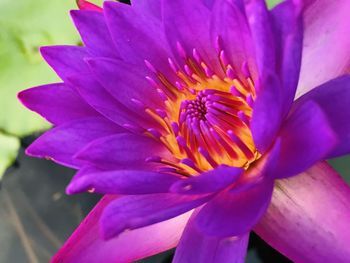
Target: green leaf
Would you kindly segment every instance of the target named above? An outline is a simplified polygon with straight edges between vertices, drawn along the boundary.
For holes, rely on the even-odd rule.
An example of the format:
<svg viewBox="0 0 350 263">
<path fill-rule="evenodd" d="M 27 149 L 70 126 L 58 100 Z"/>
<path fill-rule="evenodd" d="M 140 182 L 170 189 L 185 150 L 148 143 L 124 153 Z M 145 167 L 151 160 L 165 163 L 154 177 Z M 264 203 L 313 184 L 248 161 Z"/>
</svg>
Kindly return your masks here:
<svg viewBox="0 0 350 263">
<path fill-rule="evenodd" d="M 37 115 L 24 108 L 17 100 L 16 95 L 19 91 L 34 86 L 59 81 L 59 80 L 52 70 L 46 64 L 40 56 L 38 50 L 38 46 L 60 44 L 75 44 L 79 43 L 79 37 L 73 26 L 68 13 L 70 9 L 76 9 L 75 0 L 34 0 L 0 0 L 0 104 L 2 109 L 6 109 L 0 115 L 0 129 L 9 134 L 17 136 L 24 136 L 32 133 L 36 131 L 47 129 L 49 125 Z"/>
<path fill-rule="evenodd" d="M 16 158 L 20 146 L 20 142 L 18 138 L 0 133 L 0 181 L 2 177 L 7 168 L 11 165 Z"/>
<path fill-rule="evenodd" d="M 272 8 L 279 3 L 283 2 L 281 1 L 283 0 L 266 0 L 267 4 L 270 9 Z"/>
</svg>

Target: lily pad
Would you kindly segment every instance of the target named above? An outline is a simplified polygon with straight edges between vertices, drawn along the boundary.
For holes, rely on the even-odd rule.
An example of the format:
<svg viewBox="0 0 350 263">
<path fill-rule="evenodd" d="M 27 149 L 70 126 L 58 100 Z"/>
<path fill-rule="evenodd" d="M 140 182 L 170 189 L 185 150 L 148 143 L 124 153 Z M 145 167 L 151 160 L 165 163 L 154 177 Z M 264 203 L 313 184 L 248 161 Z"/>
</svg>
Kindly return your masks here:
<svg viewBox="0 0 350 263">
<path fill-rule="evenodd" d="M 6 169 L 16 157 L 19 145 L 19 139 L 15 137 L 22 137 L 49 128 L 49 124 L 37 115 L 24 108 L 17 99 L 16 94 L 20 91 L 30 87 L 60 80 L 43 60 L 40 55 L 38 50 L 39 46 L 47 45 L 66 44 L 77 44 L 79 41 L 79 36 L 74 27 L 69 16 L 69 9 L 76 9 L 75 1 L 49 0 L 0 0 L 0 104 L 2 110 L 0 116 L 0 135 L 0 178 Z"/>
<path fill-rule="evenodd" d="M 39 46 L 45 45 L 66 44 L 75 44 L 79 42 L 79 37 L 73 26 L 68 13 L 70 9 L 76 9 L 75 1 L 49 0 L 18 0 L 14 1 L 10 0 L 0 0 L 0 7 L 0 105 L 3 110 L 0 116 L 0 129 L 11 135 L 18 136 L 24 136 L 34 132 L 46 129 L 49 127 L 47 123 L 35 114 L 24 108 L 18 101 L 16 97 L 17 92 L 32 86 L 58 81 L 57 77 L 41 58 L 38 50 Z"/>
</svg>

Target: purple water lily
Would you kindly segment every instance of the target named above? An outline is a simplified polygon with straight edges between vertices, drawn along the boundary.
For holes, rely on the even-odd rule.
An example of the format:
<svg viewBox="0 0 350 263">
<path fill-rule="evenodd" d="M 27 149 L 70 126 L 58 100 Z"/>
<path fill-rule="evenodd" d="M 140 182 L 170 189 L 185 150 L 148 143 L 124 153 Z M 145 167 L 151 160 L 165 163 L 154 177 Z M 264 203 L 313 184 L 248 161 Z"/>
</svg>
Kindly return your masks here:
<svg viewBox="0 0 350 263">
<path fill-rule="evenodd" d="M 72 11 L 71 15 L 84 43 L 84 47 L 70 46 L 42 47 L 41 54 L 64 82 L 32 88 L 19 93 L 19 98 L 26 107 L 40 114 L 55 126 L 34 142 L 27 150 L 28 155 L 49 158 L 56 162 L 79 170 L 67 188 L 69 194 L 89 191 L 106 195 L 80 226 L 54 258 L 52 262 L 130 262 L 177 246 L 174 262 L 244 262 L 250 230 L 254 229 L 264 239 L 292 260 L 299 262 L 347 262 L 350 257 L 350 230 L 348 226 L 350 189 L 329 166 L 320 161 L 350 153 L 350 76 L 344 75 L 350 68 L 350 2 L 321 0 L 285 1 L 270 11 L 263 0 L 134 0 L 131 5 L 106 1 L 102 9 L 79 0 L 82 10 Z"/>
</svg>

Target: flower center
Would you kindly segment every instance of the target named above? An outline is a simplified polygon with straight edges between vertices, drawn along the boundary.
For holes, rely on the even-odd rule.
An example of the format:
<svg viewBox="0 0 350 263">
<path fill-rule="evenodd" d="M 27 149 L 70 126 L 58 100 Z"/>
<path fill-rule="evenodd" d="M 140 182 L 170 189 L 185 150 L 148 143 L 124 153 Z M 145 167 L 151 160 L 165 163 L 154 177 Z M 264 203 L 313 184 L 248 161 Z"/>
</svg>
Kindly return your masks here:
<svg viewBox="0 0 350 263">
<path fill-rule="evenodd" d="M 200 121 L 204 121 L 206 120 L 207 108 L 210 107 L 210 101 L 205 94 L 201 91 L 200 91 L 195 100 L 184 100 L 180 108 L 181 111 L 180 116 L 180 124 L 182 124 L 185 122 L 190 124 L 191 125 L 198 125 Z"/>
<path fill-rule="evenodd" d="M 205 63 L 194 48 L 192 56 L 184 57 L 186 63 L 182 69 L 176 66 L 170 58 L 169 63 L 178 79 L 174 84 L 163 74 L 152 66 L 150 62 L 145 61 L 156 77 L 146 77 L 157 90 L 164 102 L 164 109 L 145 109 L 161 126 L 161 129 L 149 128 L 146 134 L 162 142 L 168 150 L 171 155 L 149 158 L 149 161 L 161 163 L 167 171 L 189 176 L 210 170 L 222 164 L 239 167 L 248 168 L 250 164 L 260 157 L 255 147 L 250 129 L 250 122 L 255 95 L 255 88 L 246 63 L 242 67 L 239 73 L 228 63 L 223 50 L 219 48 L 219 58 L 222 74 L 217 74 Z M 184 54 L 183 49 L 179 53 Z"/>
</svg>

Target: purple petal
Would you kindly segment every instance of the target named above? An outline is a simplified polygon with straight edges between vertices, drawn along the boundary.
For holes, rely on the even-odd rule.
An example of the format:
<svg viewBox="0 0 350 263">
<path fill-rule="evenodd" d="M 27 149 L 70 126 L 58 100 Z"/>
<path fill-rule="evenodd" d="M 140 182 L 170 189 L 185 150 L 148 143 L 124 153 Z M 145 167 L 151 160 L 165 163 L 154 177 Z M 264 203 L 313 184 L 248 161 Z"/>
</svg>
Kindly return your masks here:
<svg viewBox="0 0 350 263">
<path fill-rule="evenodd" d="M 155 88 L 152 87 L 146 80 L 144 75 L 131 65 L 120 61 L 108 59 L 89 59 L 88 63 L 95 74 L 98 80 L 113 96 L 116 99 L 130 109 L 136 111 L 137 110 L 137 105 L 133 100 L 139 101 L 152 108 L 160 108 L 162 102 Z M 145 114 L 146 117 L 150 117 Z"/>
<path fill-rule="evenodd" d="M 84 101 L 81 98 L 74 90 L 62 83 L 58 83 L 56 84 L 52 84 L 36 87 L 22 91 L 18 95 L 19 100 L 29 109 L 38 113 L 50 122 L 56 125 L 75 120 L 76 119 L 87 117 L 96 117 L 100 115 Z"/>
<path fill-rule="evenodd" d="M 167 77 L 171 77 L 173 75 L 168 63 L 169 51 L 165 37 L 163 33 L 162 24 L 160 20 L 149 13 L 129 5 L 121 3 L 109 1 L 104 2 L 105 17 L 113 40 L 123 60 L 128 63 L 135 65 L 143 66 L 146 70 L 145 60 L 149 61 L 157 70 L 161 70 Z"/>
<path fill-rule="evenodd" d="M 108 92 L 95 80 L 93 75 L 89 74 L 80 74 L 71 76 L 68 79 L 84 100 L 96 110 L 108 119 L 116 123 L 121 126 L 123 126 L 126 124 L 130 126 L 134 126 L 141 129 L 139 125 L 142 125 L 147 127 L 148 123 L 143 119 L 139 116 L 129 110 L 123 105 L 118 101 L 112 97 L 110 93 Z"/>
<path fill-rule="evenodd" d="M 271 71 L 274 72 L 276 64 L 276 58 L 275 37 L 272 30 L 272 23 L 269 11 L 268 11 L 265 0 L 245 0 L 245 9 L 252 37 L 252 41 L 255 46 L 255 56 L 256 62 L 258 69 L 259 75 L 263 76 L 267 70 L 267 72 Z"/>
<path fill-rule="evenodd" d="M 192 56 L 194 47 L 206 63 L 209 67 L 218 74 L 222 73 L 217 57 L 218 55 L 214 48 L 214 44 L 210 37 L 210 18 L 211 14 L 209 9 L 204 4 L 201 0 L 195 0 L 191 1 L 183 0 L 172 1 L 162 0 L 163 19 L 165 32 L 169 44 L 172 49 L 173 53 L 180 65 L 182 65 L 187 62 L 185 58 L 183 58 L 178 46 L 180 44 L 182 48 L 186 53 L 187 58 Z"/>
<path fill-rule="evenodd" d="M 234 68 L 239 77 L 244 78 L 240 75 L 243 63 L 248 63 L 249 68 L 254 74 L 254 80 L 256 76 L 256 67 L 254 59 L 254 53 L 255 53 L 252 39 L 244 10 L 243 11 L 241 1 L 234 1 L 220 0 L 215 2 L 212 13 L 211 26 L 211 35 L 212 41 L 216 41 L 217 37 L 220 37 L 225 54 L 229 60 L 230 63 Z"/>
<path fill-rule="evenodd" d="M 285 1 L 273 9 L 271 13 L 275 27 L 277 32 L 275 37 L 279 37 L 279 46 L 281 47 L 280 56 L 281 58 L 277 67 L 281 69 L 280 75 L 282 76 L 282 82 L 284 89 L 283 103 L 284 115 L 287 115 L 293 102 L 298 84 L 300 71 L 303 39 L 303 31 L 301 7 L 299 2 L 291 1 Z"/>
<path fill-rule="evenodd" d="M 117 197 L 114 196 L 105 196 L 90 213 L 54 257 L 51 262 L 56 263 L 63 262 L 67 263 L 90 262 L 133 262 L 141 259 L 145 257 L 151 256 L 172 248 L 176 246 L 180 238 L 191 212 L 182 215 L 154 225 L 126 232 L 115 238 L 108 241 L 101 239 L 99 235 L 99 227 L 98 222 L 101 216 L 103 209 Z"/>
<path fill-rule="evenodd" d="M 103 14 L 99 12 L 89 11 L 82 11 L 74 10 L 70 12 L 75 25 L 79 32 L 84 43 L 85 44 L 90 55 L 104 57 L 119 57 L 118 51 L 115 47 L 108 30 Z"/>
<path fill-rule="evenodd" d="M 350 238 L 350 230 L 349 226 L 350 218 L 350 211 L 349 207 L 350 199 L 350 188 L 330 166 L 325 163 L 319 163 L 307 171 L 297 176 L 282 180 L 278 180 L 275 187 L 271 204 L 265 215 L 258 225 L 255 227 L 255 231 L 266 241 L 275 248 L 294 262 L 348 262 L 350 255 L 350 249 L 348 245 Z"/>
<path fill-rule="evenodd" d="M 326 116 L 328 122 L 338 138 L 339 143 L 329 155 L 327 155 L 327 159 L 350 153 L 350 113 L 349 109 L 350 101 L 350 76 L 348 75 L 332 80 L 312 90 L 300 98 L 296 102 L 296 108 L 302 107 L 310 101 L 316 102 L 320 107 Z"/>
<path fill-rule="evenodd" d="M 121 133 L 99 139 L 92 142 L 75 155 L 75 158 L 80 160 L 89 165 L 93 165 L 105 169 L 126 169 L 130 168 L 135 169 L 143 169 L 151 165 L 145 161 L 148 157 L 157 156 L 167 156 L 167 150 L 162 143 L 146 136 L 125 133 Z"/>
<path fill-rule="evenodd" d="M 89 72 L 89 68 L 84 61 L 84 58 L 88 56 L 86 49 L 82 47 L 72 46 L 49 46 L 45 47 L 41 47 L 40 50 L 41 54 L 45 60 L 54 70 L 57 74 L 63 81 L 67 81 L 67 77 L 71 75 L 85 73 Z"/>
<path fill-rule="evenodd" d="M 203 233 L 212 236 L 228 237 L 229 236 L 239 236 L 248 233 L 259 220 L 269 205 L 273 187 L 273 181 L 268 179 L 259 182 L 244 191 L 236 192 L 224 191 L 216 196 L 203 207 L 196 218 L 197 225 Z"/>
<path fill-rule="evenodd" d="M 125 130 L 111 122 L 103 118 L 90 118 L 80 119 L 61 125 L 50 130 L 41 136 L 27 148 L 26 153 L 31 156 L 42 158 L 48 158 L 60 164 L 75 168 L 80 167 L 80 162 L 72 158 L 75 154 L 90 142 L 96 139 L 125 131 Z"/>
<path fill-rule="evenodd" d="M 137 13 L 147 13 L 147 16 L 152 16 L 158 19 L 161 19 L 161 1 L 159 0 L 152 1 L 146 0 L 132 0 L 131 3 L 132 7 L 134 7 L 134 8 Z"/>
<path fill-rule="evenodd" d="M 258 85 L 261 87 L 258 96 L 254 105 L 253 116 L 250 124 L 254 142 L 256 146 L 260 153 L 264 153 L 268 149 L 275 137 L 280 127 L 282 114 L 282 96 L 280 82 L 276 75 L 272 73 L 269 73 L 259 79 Z"/>
<path fill-rule="evenodd" d="M 207 8 L 212 9 L 216 0 L 202 0 L 202 2 L 203 2 L 206 7 L 207 5 Z"/>
<path fill-rule="evenodd" d="M 76 173 L 72 179 L 71 182 L 80 178 L 88 175 L 93 174 L 101 173 L 107 171 L 106 169 L 101 168 L 89 165 L 82 165 Z"/>
<path fill-rule="evenodd" d="M 281 148 L 281 140 L 277 139 L 274 143 L 273 147 L 270 148 L 268 152 L 267 152 L 257 161 L 244 173 L 230 190 L 231 193 L 236 193 L 238 194 L 249 190 L 257 185 L 261 184 L 262 181 L 266 180 L 275 179 L 272 176 L 276 168 L 280 154 Z"/>
<path fill-rule="evenodd" d="M 116 170 L 114 171 L 96 173 L 90 173 L 84 176 L 80 175 L 78 179 L 72 181 L 67 189 L 67 194 L 75 194 L 93 189 L 95 193 L 110 194 L 135 195 L 162 193 L 168 193 L 171 185 L 180 179 L 178 176 L 162 173 L 142 171 L 143 170 Z"/>
<path fill-rule="evenodd" d="M 350 1 L 344 0 L 335 1 L 323 0 L 304 0 L 305 7 L 304 14 L 304 47 L 303 49 L 301 75 L 297 92 L 298 97 L 319 85 L 325 82 L 349 72 L 350 62 L 350 29 L 349 25 L 350 21 Z"/>
<path fill-rule="evenodd" d="M 194 196 L 189 196 L 173 194 L 150 194 L 146 195 L 126 196 L 120 198 L 109 205 L 104 211 L 101 218 L 102 233 L 105 239 L 109 239 L 118 235 L 127 230 L 130 230 L 154 224 L 177 216 L 193 209 L 201 205 L 209 200 L 210 196 L 206 195 Z"/>
<path fill-rule="evenodd" d="M 277 164 L 273 172 L 273 176 L 281 178 L 291 176 L 299 173 L 307 169 L 317 162 L 324 159 L 334 147 L 337 143 L 337 136 L 329 125 L 327 118 L 320 107 L 315 102 L 310 101 L 295 109 L 295 110 L 289 117 L 283 127 L 279 136 L 281 143 L 280 157 L 278 159 Z"/>
<path fill-rule="evenodd" d="M 204 173 L 198 176 L 191 177 L 177 182 L 172 186 L 170 190 L 175 193 L 188 194 L 202 194 L 216 192 L 221 190 L 227 187 L 239 179 L 240 175 L 244 172 L 244 169 L 234 167 L 226 166 L 220 166 L 213 170 Z"/>
<path fill-rule="evenodd" d="M 205 235 L 199 231 L 195 223 L 195 213 L 193 213 L 187 224 L 176 251 L 173 263 L 194 262 L 219 263 L 241 263 L 245 262 L 249 237 L 249 233 L 238 237 L 211 237 Z"/>
</svg>

